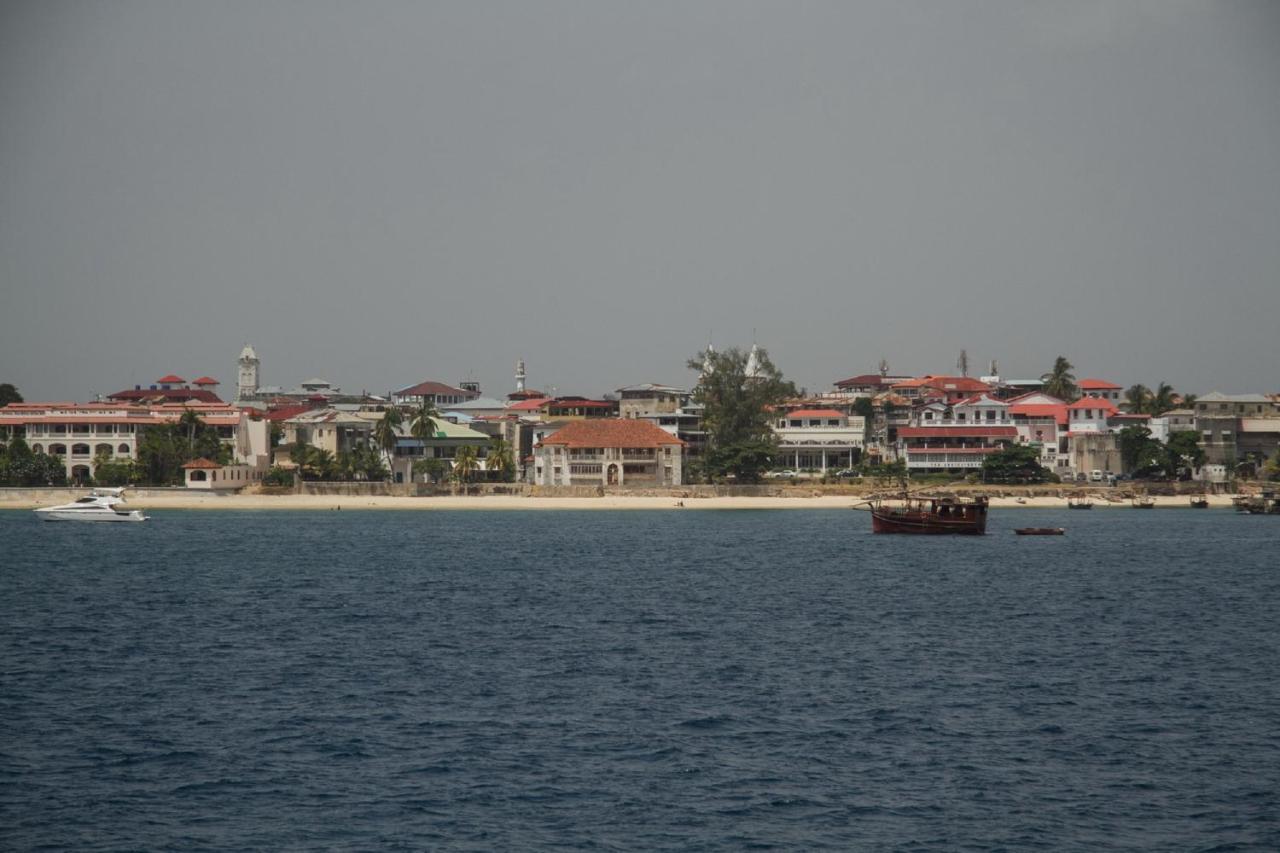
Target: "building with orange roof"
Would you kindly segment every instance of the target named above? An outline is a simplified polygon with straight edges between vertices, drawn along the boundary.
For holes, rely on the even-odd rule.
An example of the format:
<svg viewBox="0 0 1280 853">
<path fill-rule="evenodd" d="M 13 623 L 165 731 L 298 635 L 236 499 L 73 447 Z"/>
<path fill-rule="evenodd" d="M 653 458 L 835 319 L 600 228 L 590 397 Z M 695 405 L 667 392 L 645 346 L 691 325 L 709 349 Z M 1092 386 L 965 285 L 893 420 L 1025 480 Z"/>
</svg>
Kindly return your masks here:
<svg viewBox="0 0 1280 853">
<path fill-rule="evenodd" d="M 1118 406 L 1122 398 L 1123 387 L 1105 380 L 1094 378 L 1084 378 L 1077 381 L 1076 385 L 1082 395 L 1111 401 Z"/>
<path fill-rule="evenodd" d="M 258 472 L 265 470 L 269 463 L 269 434 L 267 421 L 253 418 L 247 411 L 226 403 L 162 403 L 133 405 L 119 402 L 89 403 L 43 402 L 23 402 L 0 407 L 0 433 L 23 436 L 33 452 L 59 456 L 65 461 L 68 480 L 81 483 L 91 478 L 98 459 L 136 460 L 139 441 L 149 427 L 176 422 L 187 411 L 194 412 L 204 423 L 215 428 L 221 440 L 232 452 L 233 460 Z"/>
<path fill-rule="evenodd" d="M 789 467 L 796 471 L 814 471 L 825 475 L 829 469 L 851 469 L 860 462 L 865 442 L 865 418 L 832 408 L 800 408 L 779 414 L 773 425 L 778 441 L 778 449 L 775 459 L 775 467 Z"/>
<path fill-rule="evenodd" d="M 541 439 L 534 447 L 533 482 L 538 485 L 649 486 L 673 486 L 682 483 L 683 441 L 645 419 L 594 418 L 573 421 Z"/>
</svg>

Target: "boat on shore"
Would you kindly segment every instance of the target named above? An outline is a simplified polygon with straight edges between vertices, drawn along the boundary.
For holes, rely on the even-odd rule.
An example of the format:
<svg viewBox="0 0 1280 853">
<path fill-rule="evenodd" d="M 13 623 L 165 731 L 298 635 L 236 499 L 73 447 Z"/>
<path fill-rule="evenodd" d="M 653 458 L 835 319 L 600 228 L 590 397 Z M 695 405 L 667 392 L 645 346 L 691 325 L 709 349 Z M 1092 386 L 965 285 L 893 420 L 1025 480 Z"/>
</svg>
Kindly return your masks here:
<svg viewBox="0 0 1280 853">
<path fill-rule="evenodd" d="M 1280 515 L 1280 492 L 1269 490 L 1264 490 L 1259 494 L 1238 496 L 1233 501 L 1236 511 L 1244 514 L 1267 515 Z"/>
<path fill-rule="evenodd" d="M 1132 507 L 1140 509 L 1153 509 L 1155 506 L 1155 500 L 1147 495 L 1142 495 L 1140 496 L 1135 496 L 1132 500 Z"/>
<path fill-rule="evenodd" d="M 967 499 L 937 496 L 933 497 L 905 496 L 892 502 L 884 499 L 876 499 L 870 502 L 873 533 L 888 533 L 938 535 L 981 535 L 985 533 L 989 500 L 984 496 Z"/>
<path fill-rule="evenodd" d="M 1065 535 L 1065 528 L 1058 527 L 1052 528 L 1015 528 L 1014 532 L 1018 535 L 1026 536 L 1027 535 Z"/>
<path fill-rule="evenodd" d="M 1190 507 L 1200 509 L 1208 508 L 1210 505 L 1207 495 L 1193 495 L 1190 499 Z"/>
<path fill-rule="evenodd" d="M 1067 509 L 1076 510 L 1091 510 L 1094 505 L 1090 499 L 1086 498 L 1080 498 L 1068 497 Z"/>
<path fill-rule="evenodd" d="M 98 488 L 70 503 L 32 510 L 43 521 L 98 522 L 141 522 L 150 518 L 138 510 L 132 510 L 121 507 L 125 502 L 124 494 L 125 488 Z"/>
</svg>

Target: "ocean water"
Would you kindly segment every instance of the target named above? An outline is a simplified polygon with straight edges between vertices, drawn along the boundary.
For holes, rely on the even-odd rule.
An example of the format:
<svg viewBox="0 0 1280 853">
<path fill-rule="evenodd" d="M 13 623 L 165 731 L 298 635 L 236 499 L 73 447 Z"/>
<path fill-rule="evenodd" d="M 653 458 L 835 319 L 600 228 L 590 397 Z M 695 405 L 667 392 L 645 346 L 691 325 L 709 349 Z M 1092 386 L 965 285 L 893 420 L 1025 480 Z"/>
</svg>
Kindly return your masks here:
<svg viewBox="0 0 1280 853">
<path fill-rule="evenodd" d="M 989 535 L 977 539 L 871 536 L 867 515 L 845 511 L 481 512 L 157 512 L 147 525 L 40 524 L 27 512 L 0 512 L 0 849 L 108 850 L 425 849 L 498 850 L 1280 850 L 1280 520 L 1215 510 L 1097 510 L 1087 513 L 1019 509 L 993 512 Z M 1012 526 L 1066 525 L 1066 537 L 1016 538 Z"/>
</svg>

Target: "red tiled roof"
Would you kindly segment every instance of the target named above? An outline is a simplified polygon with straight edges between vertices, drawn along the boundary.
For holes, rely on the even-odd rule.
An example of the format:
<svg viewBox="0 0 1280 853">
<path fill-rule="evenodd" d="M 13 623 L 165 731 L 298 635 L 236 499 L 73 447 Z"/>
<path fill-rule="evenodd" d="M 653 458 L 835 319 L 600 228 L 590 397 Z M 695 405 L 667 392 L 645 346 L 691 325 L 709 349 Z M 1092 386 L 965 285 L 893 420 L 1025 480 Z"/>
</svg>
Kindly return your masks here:
<svg viewBox="0 0 1280 853">
<path fill-rule="evenodd" d="M 182 378 L 173 374 L 169 374 L 155 381 L 158 384 L 162 384 L 182 383 L 186 381 Z"/>
<path fill-rule="evenodd" d="M 1056 423 L 1065 424 L 1068 420 L 1068 413 L 1066 404 L 1021 404 L 1015 403 L 1008 408 L 1010 416 L 1039 417 L 1053 417 Z"/>
<path fill-rule="evenodd" d="M 569 398 L 556 398 L 545 402 L 550 406 L 565 407 L 600 408 L 612 408 L 616 406 L 616 402 L 571 397 Z"/>
<path fill-rule="evenodd" d="M 217 463 L 202 457 L 187 463 L 182 466 L 185 469 L 220 469 L 222 466 Z"/>
<path fill-rule="evenodd" d="M 892 387 L 899 388 L 930 387 L 946 391 L 957 391 L 969 393 L 988 392 L 992 390 L 991 386 L 978 380 L 967 377 L 939 376 L 928 375 L 897 383 Z"/>
<path fill-rule="evenodd" d="M 273 422 L 280 422 L 312 410 L 315 407 L 309 404 L 296 405 L 273 409 L 268 411 L 265 416 L 266 420 Z"/>
<path fill-rule="evenodd" d="M 1121 390 L 1121 386 L 1100 379 L 1092 378 L 1079 379 L 1076 384 L 1081 391 L 1108 390 Z"/>
<path fill-rule="evenodd" d="M 1086 396 L 1081 398 L 1067 407 L 1071 410 L 1092 409 L 1100 409 L 1113 412 L 1117 411 L 1116 407 L 1113 402 L 1102 398 Z"/>
<path fill-rule="evenodd" d="M 507 411 L 538 411 L 550 398 L 543 398 L 529 399 L 520 401 L 507 406 Z"/>
<path fill-rule="evenodd" d="M 205 403 L 219 403 L 223 402 L 214 392 L 203 389 L 179 388 L 181 389 L 133 389 L 117 392 L 108 396 L 109 400 L 124 401 L 161 400 L 172 402 L 180 402 L 190 400 Z"/>
<path fill-rule="evenodd" d="M 906 449 L 909 454 L 915 456 L 933 453 L 950 454 L 954 453 L 985 454 L 994 452 L 999 448 L 991 447 L 907 447 Z"/>
<path fill-rule="evenodd" d="M 433 396 L 438 395 L 475 397 L 474 393 L 439 382 L 428 380 L 394 393 L 399 396 Z"/>
<path fill-rule="evenodd" d="M 789 413 L 784 417 L 791 418 L 842 418 L 846 416 L 843 413 L 832 409 L 800 409 Z"/>
<path fill-rule="evenodd" d="M 890 386 L 909 378 L 897 376 L 882 376 L 878 374 L 863 374 L 839 381 L 834 383 L 835 387 L 864 386 Z"/>
<path fill-rule="evenodd" d="M 198 386 L 203 385 L 216 385 L 220 384 L 218 380 L 207 376 L 204 376 L 193 381 L 193 384 Z"/>
<path fill-rule="evenodd" d="M 1012 405 L 1031 396 L 1042 395 L 1052 400 L 1058 401 L 1054 404 L 1059 404 L 1066 405 L 1065 401 L 1047 394 L 1041 390 L 1032 391 L 1007 399 L 1006 402 Z"/>
<path fill-rule="evenodd" d="M 542 440 L 541 445 L 553 445 L 574 448 L 653 448 L 661 446 L 683 446 L 684 442 L 645 419 L 597 419 L 572 422 Z"/>
<path fill-rule="evenodd" d="M 945 438 L 949 437 L 966 438 L 984 437 L 995 438 L 1005 437 L 1016 438 L 1017 434 L 1016 426 L 952 426 L 950 427 L 902 427 L 898 429 L 898 437 L 903 438 Z"/>
<path fill-rule="evenodd" d="M 1006 401 L 1001 400 L 994 398 L 983 392 L 963 399 L 955 402 L 954 405 L 966 405 L 980 403 L 985 396 L 987 399 L 987 404 L 992 405 L 1007 406 Z"/>
</svg>

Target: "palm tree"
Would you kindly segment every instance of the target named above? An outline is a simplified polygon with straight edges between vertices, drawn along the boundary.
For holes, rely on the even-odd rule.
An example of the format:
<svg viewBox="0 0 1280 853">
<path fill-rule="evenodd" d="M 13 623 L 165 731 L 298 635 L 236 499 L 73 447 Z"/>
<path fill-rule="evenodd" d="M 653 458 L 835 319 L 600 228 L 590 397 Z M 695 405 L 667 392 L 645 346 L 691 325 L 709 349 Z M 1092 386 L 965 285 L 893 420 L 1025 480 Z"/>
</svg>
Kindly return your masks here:
<svg viewBox="0 0 1280 853">
<path fill-rule="evenodd" d="M 486 472 L 496 474 L 499 481 L 505 480 L 506 476 L 514 467 L 509 443 L 499 436 L 493 436 L 490 441 L 485 460 L 486 464 Z"/>
<path fill-rule="evenodd" d="M 1150 391 L 1145 385 L 1139 384 L 1135 384 L 1128 389 L 1125 394 L 1128 408 L 1131 413 L 1140 414 L 1148 412 L 1150 408 L 1152 400 L 1152 396 Z"/>
<path fill-rule="evenodd" d="M 1078 389 L 1075 383 L 1075 377 L 1071 372 L 1075 367 L 1063 356 L 1057 356 L 1052 371 L 1042 375 L 1043 391 L 1052 396 L 1071 402 L 1078 398 Z"/>
<path fill-rule="evenodd" d="M 180 432 L 185 432 L 187 436 L 188 454 L 194 456 L 194 450 L 196 434 L 204 425 L 198 414 L 189 408 L 184 407 L 183 412 L 177 422 L 177 426 Z"/>
<path fill-rule="evenodd" d="M 428 398 L 424 396 L 421 405 L 411 413 L 410 434 L 422 443 L 424 458 L 426 454 L 426 442 L 435 436 L 436 430 L 436 419 L 440 416 L 433 402 Z"/>
<path fill-rule="evenodd" d="M 376 443 L 386 456 L 388 461 L 388 467 L 393 468 L 394 462 L 393 455 L 397 445 L 399 436 L 399 429 L 403 422 L 402 416 L 398 408 L 391 406 L 386 409 L 382 418 L 378 420 L 373 430 L 373 436 Z"/>
<path fill-rule="evenodd" d="M 1176 395 L 1172 386 L 1168 383 L 1161 382 L 1150 399 L 1149 412 L 1154 416 L 1158 416 L 1175 408 L 1174 402 Z"/>
<path fill-rule="evenodd" d="M 469 482 L 477 469 L 477 454 L 475 446 L 467 445 L 458 449 L 454 463 L 454 476 L 461 482 Z"/>
</svg>

